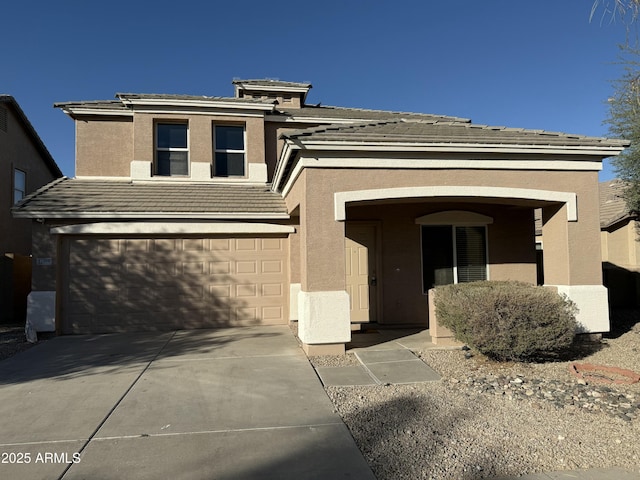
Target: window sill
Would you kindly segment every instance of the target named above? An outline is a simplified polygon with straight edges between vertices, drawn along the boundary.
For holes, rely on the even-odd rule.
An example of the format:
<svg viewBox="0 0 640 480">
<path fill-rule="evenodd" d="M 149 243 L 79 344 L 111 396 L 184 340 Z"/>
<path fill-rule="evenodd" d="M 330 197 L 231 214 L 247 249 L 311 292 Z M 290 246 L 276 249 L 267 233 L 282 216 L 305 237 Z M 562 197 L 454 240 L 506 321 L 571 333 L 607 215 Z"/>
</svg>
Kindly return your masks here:
<svg viewBox="0 0 640 480">
<path fill-rule="evenodd" d="M 267 169 L 266 164 L 254 163 L 247 164 L 247 171 L 248 175 L 244 176 L 217 177 L 212 175 L 211 168 L 211 164 L 202 162 L 192 162 L 190 165 L 191 174 L 186 176 L 156 175 L 152 174 L 152 162 L 134 160 L 131 163 L 131 177 L 132 181 L 146 181 L 176 183 L 186 182 L 199 183 L 256 183 L 263 184 L 267 183 Z"/>
</svg>

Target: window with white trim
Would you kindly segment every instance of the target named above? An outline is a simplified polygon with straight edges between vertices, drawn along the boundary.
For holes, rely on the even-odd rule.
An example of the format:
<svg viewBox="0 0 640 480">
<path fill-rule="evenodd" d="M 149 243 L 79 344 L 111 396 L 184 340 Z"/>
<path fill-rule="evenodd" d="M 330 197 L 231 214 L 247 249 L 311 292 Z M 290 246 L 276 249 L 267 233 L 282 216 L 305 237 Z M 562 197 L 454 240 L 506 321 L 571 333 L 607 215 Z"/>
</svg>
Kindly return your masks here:
<svg viewBox="0 0 640 480">
<path fill-rule="evenodd" d="M 245 134 L 245 130 L 244 126 L 234 125 L 214 125 L 214 164 L 213 171 L 214 176 L 222 177 L 245 176 L 246 149 Z"/>
<path fill-rule="evenodd" d="M 21 200 L 26 196 L 26 172 L 18 169 L 14 169 L 14 180 L 13 191 L 14 193 L 13 198 L 14 204 L 18 203 Z"/>
<path fill-rule="evenodd" d="M 156 175 L 171 176 L 185 176 L 189 175 L 189 154 L 188 123 L 156 123 L 156 167 L 155 169 Z"/>
<path fill-rule="evenodd" d="M 423 289 L 425 293 L 431 288 L 440 285 L 487 280 L 487 226 L 426 225 L 421 225 L 421 234 L 422 263 L 423 279 Z"/>
</svg>

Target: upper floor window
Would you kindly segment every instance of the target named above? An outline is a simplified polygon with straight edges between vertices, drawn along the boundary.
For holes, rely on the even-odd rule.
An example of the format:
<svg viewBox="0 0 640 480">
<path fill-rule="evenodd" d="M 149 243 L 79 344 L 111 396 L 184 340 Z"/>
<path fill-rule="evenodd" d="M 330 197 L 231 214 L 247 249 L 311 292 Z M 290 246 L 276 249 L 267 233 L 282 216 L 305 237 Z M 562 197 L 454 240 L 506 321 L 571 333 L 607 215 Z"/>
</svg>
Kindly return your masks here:
<svg viewBox="0 0 640 480">
<path fill-rule="evenodd" d="M 13 198 L 14 200 L 14 204 L 19 202 L 21 200 L 26 196 L 26 173 L 18 169 L 14 169 L 14 193 Z"/>
<path fill-rule="evenodd" d="M 214 176 L 220 176 L 224 177 L 233 176 L 245 176 L 245 159 L 246 155 L 245 144 L 245 131 L 244 126 L 214 125 Z"/>
<path fill-rule="evenodd" d="M 188 165 L 189 159 L 188 136 L 188 125 L 185 123 L 158 123 L 156 126 L 156 175 L 189 175 L 189 170 Z"/>
</svg>

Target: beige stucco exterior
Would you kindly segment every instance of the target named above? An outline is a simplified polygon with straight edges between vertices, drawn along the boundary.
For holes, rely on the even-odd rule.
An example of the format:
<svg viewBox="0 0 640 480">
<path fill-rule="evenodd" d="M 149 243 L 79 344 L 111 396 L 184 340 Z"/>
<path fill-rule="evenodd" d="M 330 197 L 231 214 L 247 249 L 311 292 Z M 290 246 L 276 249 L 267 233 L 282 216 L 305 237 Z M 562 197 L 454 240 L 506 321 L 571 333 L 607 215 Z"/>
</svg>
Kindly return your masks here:
<svg viewBox="0 0 640 480">
<path fill-rule="evenodd" d="M 607 294 L 602 285 L 597 175 L 603 157 L 624 147 L 598 144 L 599 139 L 557 139 L 549 144 L 535 132 L 520 135 L 511 130 L 496 138 L 480 127 L 469 136 L 464 118 L 443 121 L 445 131 L 456 138 L 442 141 L 412 133 L 441 120 L 430 118 L 383 120 L 368 122 L 368 127 L 393 123 L 399 133 L 396 140 L 374 131 L 350 141 L 352 131 L 335 133 L 344 125 L 363 121 L 349 118 L 350 112 L 302 108 L 309 85 L 267 81 L 236 81 L 236 98 L 121 95 L 122 103 L 104 115 L 92 103 L 62 105 L 76 121 L 78 177 L 112 177 L 137 182 L 189 183 L 262 184 L 285 205 L 290 219 L 268 221 L 270 228 L 277 224 L 292 228 L 283 234 L 286 271 L 280 281 L 283 312 L 288 312 L 288 321 L 297 321 L 299 336 L 307 353 L 340 353 L 351 339 L 352 288 L 361 288 L 362 318 L 380 325 L 432 327 L 439 337 L 435 316 L 429 313 L 429 286 L 423 285 L 423 236 L 427 231 L 419 219 L 438 218 L 452 226 L 462 219 L 481 219 L 486 237 L 486 269 L 489 280 L 517 280 L 533 284 L 537 282 L 534 209 L 542 209 L 545 283 L 579 302 L 583 331 L 596 332 L 608 330 Z M 114 233 L 106 236 L 119 245 L 133 236 L 154 245 L 154 238 L 188 239 L 170 224 L 163 236 L 149 234 L 143 213 L 134 219 L 118 217 L 49 219 L 35 230 L 39 255 L 53 258 L 53 266 L 38 266 L 34 287 L 47 291 L 70 292 L 70 238 L 79 232 L 66 226 L 81 222 L 96 225 L 86 227 L 87 251 L 93 251 L 92 240 L 104 238 L 107 227 L 99 222 L 114 222 Z M 183 122 L 188 124 L 189 175 L 178 178 L 155 175 L 155 125 L 160 122 Z M 212 177 L 214 157 L 213 132 L 216 124 L 245 126 L 246 175 L 241 178 Z M 375 256 L 358 262 L 376 274 L 347 286 L 347 258 L 345 244 L 354 245 L 348 229 L 355 224 L 370 225 L 374 246 L 352 247 L 358 254 Z M 159 259 L 150 252 L 145 261 L 152 273 L 144 280 L 149 287 L 166 279 L 153 269 Z M 450 121 L 462 130 L 452 134 L 447 127 Z M 206 224 L 206 220 L 189 218 L 194 226 Z M 608 243 L 621 241 L 616 237 L 607 239 Z M 298 138 L 293 132 L 306 129 Z M 367 291 L 373 304 L 367 305 Z M 110 110 L 112 103 L 99 107 Z M 231 232 L 226 238 L 239 238 Z M 334 113 L 344 117 L 330 119 Z"/>
<path fill-rule="evenodd" d="M 632 219 L 627 219 L 601 231 L 602 252 L 602 258 L 604 262 L 608 262 L 623 267 L 640 268 L 640 237 L 638 227 L 638 222 Z"/>
<path fill-rule="evenodd" d="M 133 122 L 131 117 L 117 117 L 108 119 L 99 118 L 76 121 L 76 176 L 93 176 L 118 177 L 129 176 L 130 164 L 133 152 Z"/>
<path fill-rule="evenodd" d="M 536 261 L 533 213 L 535 208 L 542 208 L 544 216 L 545 260 L 546 284 L 562 286 L 567 294 L 586 301 L 594 295 L 588 287 L 601 288 L 602 280 L 599 258 L 600 240 L 597 204 L 597 172 L 486 170 L 482 169 L 452 170 L 303 168 L 285 197 L 289 210 L 298 209 L 300 217 L 300 280 L 302 293 L 342 292 L 345 288 L 344 243 L 344 223 L 351 221 L 374 221 L 380 223 L 382 243 L 380 250 L 382 269 L 379 273 L 378 287 L 381 309 L 377 321 L 381 323 L 429 326 L 428 297 L 422 292 L 420 230 L 415 220 L 423 215 L 451 210 L 462 210 L 483 214 L 494 219 L 488 227 L 488 277 L 493 280 L 517 280 L 536 284 Z M 336 221 L 336 193 L 374 190 L 380 192 L 377 199 L 346 205 L 346 221 Z M 396 198 L 393 192 L 413 186 L 418 192 L 429 186 L 450 187 L 457 195 L 432 197 Z M 547 192 L 575 194 L 579 208 L 576 219 L 569 213 L 567 204 L 539 199 L 541 189 Z M 478 197 L 478 187 L 494 187 L 502 194 L 509 189 L 514 190 L 514 197 Z M 598 319 L 593 328 L 609 328 L 606 306 L 597 310 Z M 312 344 L 330 342 L 320 341 L 310 333 L 306 339 Z M 582 319 L 588 332 L 590 321 L 586 312 Z M 532 191 L 532 198 L 522 198 L 522 191 Z M 601 304 L 602 291 L 598 290 L 595 295 Z M 459 196 L 459 191 L 469 191 L 467 196 Z M 345 313 L 333 312 L 334 317 Z"/>
<path fill-rule="evenodd" d="M 601 242 L 604 279 L 609 291 L 610 305 L 617 307 L 637 307 L 640 303 L 640 238 L 637 221 L 630 217 L 615 223 L 601 231 Z"/>
<path fill-rule="evenodd" d="M 121 117 L 106 119 L 92 119 L 76 121 L 76 176 L 121 177 L 129 177 L 131 173 L 131 161 L 148 162 L 153 176 L 155 157 L 155 124 L 163 122 L 185 122 L 189 129 L 189 164 L 200 163 L 213 165 L 213 130 L 215 125 L 243 125 L 246 130 L 246 163 L 251 164 L 265 164 L 265 129 L 263 116 L 239 115 L 221 115 L 162 113 L 139 113 L 135 112 L 132 117 Z M 249 176 L 247 168 L 244 176 Z"/>
</svg>

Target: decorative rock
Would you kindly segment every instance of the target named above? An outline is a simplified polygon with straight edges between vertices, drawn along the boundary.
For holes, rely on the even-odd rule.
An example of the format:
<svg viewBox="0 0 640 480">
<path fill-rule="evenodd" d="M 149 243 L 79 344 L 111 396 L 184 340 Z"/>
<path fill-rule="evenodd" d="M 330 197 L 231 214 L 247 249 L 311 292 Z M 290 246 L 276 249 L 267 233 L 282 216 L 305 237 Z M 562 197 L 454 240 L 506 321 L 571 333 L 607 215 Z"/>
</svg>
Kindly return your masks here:
<svg viewBox="0 0 640 480">
<path fill-rule="evenodd" d="M 576 409 L 581 409 L 586 412 L 603 412 L 609 415 L 628 421 L 634 420 L 640 416 L 640 402 L 637 402 L 633 394 L 626 394 L 617 391 L 613 388 L 602 385 L 591 385 L 587 390 L 586 383 L 577 378 L 576 383 L 567 381 L 540 379 L 528 379 L 523 375 L 513 376 L 489 375 L 485 377 L 467 377 L 465 381 L 461 383 L 456 379 L 449 379 L 450 383 L 465 387 L 470 392 L 499 396 L 512 401 L 520 401 L 528 399 L 545 401 L 559 409 L 567 408 Z M 542 408 L 536 403 L 532 403 L 532 408 Z"/>
</svg>

